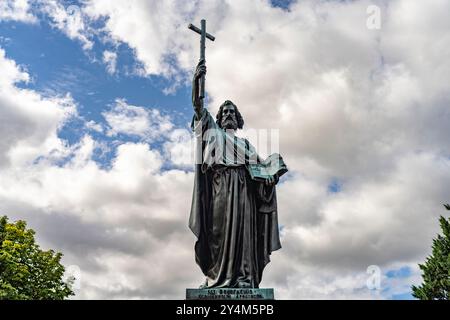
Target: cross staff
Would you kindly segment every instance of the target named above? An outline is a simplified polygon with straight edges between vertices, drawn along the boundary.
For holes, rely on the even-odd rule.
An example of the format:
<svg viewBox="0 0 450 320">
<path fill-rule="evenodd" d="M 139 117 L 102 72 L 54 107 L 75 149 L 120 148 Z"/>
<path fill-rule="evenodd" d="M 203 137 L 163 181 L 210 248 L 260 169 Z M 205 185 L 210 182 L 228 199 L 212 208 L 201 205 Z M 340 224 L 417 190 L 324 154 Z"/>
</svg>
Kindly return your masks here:
<svg viewBox="0 0 450 320">
<path fill-rule="evenodd" d="M 200 60 L 206 61 L 205 60 L 205 38 L 207 38 L 214 42 L 215 38 L 215 37 L 206 32 L 206 20 L 202 18 L 201 23 L 201 29 L 198 28 L 191 24 L 189 24 L 188 28 L 193 31 L 201 35 L 200 42 Z M 200 80 L 200 94 L 199 98 L 202 99 L 205 97 L 205 75 L 202 75 L 201 79 Z"/>
</svg>

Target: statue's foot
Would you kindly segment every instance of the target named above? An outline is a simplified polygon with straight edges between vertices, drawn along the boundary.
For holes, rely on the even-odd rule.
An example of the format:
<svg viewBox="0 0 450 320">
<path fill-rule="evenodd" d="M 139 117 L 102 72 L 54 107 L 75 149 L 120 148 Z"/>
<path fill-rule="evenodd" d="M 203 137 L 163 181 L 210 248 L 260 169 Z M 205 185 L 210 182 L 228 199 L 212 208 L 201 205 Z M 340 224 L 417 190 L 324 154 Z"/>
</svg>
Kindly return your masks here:
<svg viewBox="0 0 450 320">
<path fill-rule="evenodd" d="M 199 289 L 203 289 L 207 288 L 207 278 L 204 283 L 199 286 Z"/>
<path fill-rule="evenodd" d="M 240 288 L 252 288 L 251 284 L 245 282 L 241 282 L 239 283 L 238 283 L 237 287 Z"/>
</svg>

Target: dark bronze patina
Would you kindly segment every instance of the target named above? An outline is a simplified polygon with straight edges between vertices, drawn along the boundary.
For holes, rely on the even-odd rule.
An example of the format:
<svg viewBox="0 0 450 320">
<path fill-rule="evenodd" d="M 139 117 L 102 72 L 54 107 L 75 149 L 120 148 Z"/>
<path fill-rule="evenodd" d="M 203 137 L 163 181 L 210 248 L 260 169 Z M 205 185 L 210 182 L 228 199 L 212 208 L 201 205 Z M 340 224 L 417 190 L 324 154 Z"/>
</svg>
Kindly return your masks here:
<svg viewBox="0 0 450 320">
<path fill-rule="evenodd" d="M 264 181 L 252 179 L 249 173 L 249 162 L 253 160 L 257 163 L 262 162 L 253 146 L 246 140 L 233 135 L 235 131 L 243 127 L 244 123 L 242 116 L 235 104 L 228 100 L 222 104 L 215 120 L 203 106 L 206 68 L 205 63 L 205 37 L 214 41 L 214 37 L 206 33 L 206 23 L 202 19 L 201 30 L 191 25 L 191 29 L 201 34 L 201 56 L 193 78 L 192 101 L 195 114 L 192 121 L 192 127 L 198 140 L 197 146 L 200 156 L 195 166 L 195 178 L 189 226 L 197 238 L 195 246 L 195 255 L 197 263 L 207 279 L 200 288 L 258 288 L 261 281 L 264 268 L 270 260 L 270 253 L 281 248 L 279 235 L 277 209 L 276 186 L 280 174 L 269 175 Z"/>
</svg>

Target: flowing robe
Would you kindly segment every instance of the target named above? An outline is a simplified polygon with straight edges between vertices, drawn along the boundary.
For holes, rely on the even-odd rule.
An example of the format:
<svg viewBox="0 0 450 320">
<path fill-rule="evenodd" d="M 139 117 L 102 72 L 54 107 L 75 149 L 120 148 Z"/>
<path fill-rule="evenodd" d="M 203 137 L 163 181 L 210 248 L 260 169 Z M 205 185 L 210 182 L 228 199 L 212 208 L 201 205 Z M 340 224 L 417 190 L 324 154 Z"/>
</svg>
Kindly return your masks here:
<svg viewBox="0 0 450 320">
<path fill-rule="evenodd" d="M 269 261 L 271 252 L 281 248 L 278 226 L 276 193 L 275 186 L 267 186 L 250 178 L 246 165 L 251 161 L 260 161 L 254 147 L 245 139 L 239 138 L 226 132 L 218 126 L 207 110 L 203 108 L 200 120 L 194 116 L 192 124 L 197 143 L 197 156 L 195 170 L 195 179 L 189 226 L 197 238 L 195 246 L 195 255 L 197 263 L 206 277 L 205 287 L 217 287 L 234 288 L 239 287 L 258 288 L 262 278 L 263 270 Z"/>
</svg>

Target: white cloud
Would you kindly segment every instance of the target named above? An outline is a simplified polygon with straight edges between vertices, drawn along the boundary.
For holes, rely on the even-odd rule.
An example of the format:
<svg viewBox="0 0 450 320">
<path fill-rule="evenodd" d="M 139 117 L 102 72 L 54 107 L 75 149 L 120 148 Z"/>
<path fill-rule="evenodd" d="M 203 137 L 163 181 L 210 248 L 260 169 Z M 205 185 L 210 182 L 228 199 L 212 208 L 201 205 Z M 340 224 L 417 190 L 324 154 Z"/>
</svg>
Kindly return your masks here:
<svg viewBox="0 0 450 320">
<path fill-rule="evenodd" d="M 191 132 L 186 129 L 176 128 L 169 133 L 167 141 L 163 144 L 165 158 L 172 164 L 179 167 L 183 168 L 192 169 L 195 162 L 194 154 L 194 150 L 195 146 L 193 136 Z"/>
<path fill-rule="evenodd" d="M 195 278 L 196 270 L 191 253 L 192 236 L 188 231 L 185 219 L 189 212 L 186 206 L 191 196 L 192 173 L 174 170 L 161 173 L 162 158 L 157 151 L 149 150 L 148 145 L 130 143 L 119 146 L 112 168 L 108 170 L 100 169 L 90 158 L 94 146 L 91 137 L 86 137 L 75 151 L 73 160 L 61 167 L 43 164 L 20 171 L 10 170 L 3 175 L 0 184 L 1 211 L 10 212 L 13 218 L 26 219 L 44 240 L 40 241 L 44 245 L 64 251 L 66 265 L 77 265 L 81 270 L 81 287 L 76 298 L 158 298 L 165 294 L 169 297 L 177 296 L 177 289 L 180 284 L 188 285 Z M 191 268 L 174 273 L 176 266 L 190 264 Z"/>
<path fill-rule="evenodd" d="M 59 0 L 39 0 L 40 10 L 44 13 L 48 15 L 51 25 L 64 33 L 69 38 L 73 40 L 77 40 L 81 42 L 84 50 L 92 49 L 94 43 L 91 38 L 94 32 L 94 31 L 87 26 L 85 22 L 85 17 L 80 7 L 75 5 L 64 6 Z"/>
<path fill-rule="evenodd" d="M 18 21 L 28 23 L 36 23 L 37 21 L 36 17 L 31 13 L 31 8 L 29 0 L 2 0 L 0 3 L 0 21 L 4 20 L 5 21 Z"/>
<path fill-rule="evenodd" d="M 31 90 L 18 88 L 15 83 L 29 80 L 29 75 L 16 65 L 14 61 L 7 58 L 4 50 L 0 48 L 0 66 L 2 73 L 0 80 L 0 120 L 2 124 L 0 131 L 1 138 L 0 143 L 0 168 L 12 166 L 29 165 L 38 157 L 43 154 L 50 154 L 54 157 L 64 154 L 67 150 L 66 146 L 57 136 L 58 131 L 65 121 L 76 114 L 76 107 L 70 96 L 46 98 Z"/>
<path fill-rule="evenodd" d="M 12 60 L 6 58 L 6 54 L 4 49 L 0 49 L 0 61 L 2 70 L 3 70 L 2 74 L 2 78 L 0 78 L 0 82 L 1 88 L 6 89 L 10 89 L 16 83 L 21 81 L 28 82 L 29 80 L 29 75 Z"/>
<path fill-rule="evenodd" d="M 104 130 L 102 124 L 96 122 L 92 120 L 85 122 L 85 125 L 87 129 L 93 130 L 100 133 L 103 133 Z"/>
<path fill-rule="evenodd" d="M 102 113 L 110 128 L 107 135 L 114 136 L 121 134 L 130 135 L 139 137 L 148 141 L 150 141 L 164 135 L 172 129 L 173 125 L 168 117 L 161 115 L 158 109 L 147 109 L 143 107 L 130 105 L 123 99 L 117 99 L 113 108 L 109 111 Z"/>
<path fill-rule="evenodd" d="M 137 57 L 144 64 L 143 75 L 157 75 L 161 74 L 176 78 L 178 70 L 177 63 L 171 63 L 170 59 L 179 58 L 178 53 L 192 42 L 184 32 L 187 28 L 186 19 L 193 14 L 196 4 L 177 0 L 163 1 L 144 1 L 134 0 L 126 2 L 88 1 L 82 11 L 92 19 L 106 18 L 105 30 L 113 42 L 124 42 L 134 49 Z"/>
<path fill-rule="evenodd" d="M 107 72 L 112 75 L 113 74 L 116 72 L 117 62 L 117 53 L 110 51 L 107 50 L 103 52 L 103 62 L 106 64 Z"/>
</svg>

